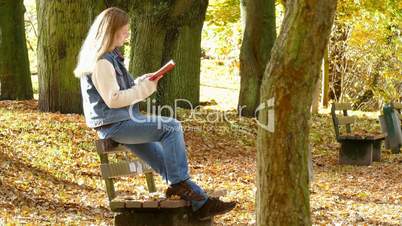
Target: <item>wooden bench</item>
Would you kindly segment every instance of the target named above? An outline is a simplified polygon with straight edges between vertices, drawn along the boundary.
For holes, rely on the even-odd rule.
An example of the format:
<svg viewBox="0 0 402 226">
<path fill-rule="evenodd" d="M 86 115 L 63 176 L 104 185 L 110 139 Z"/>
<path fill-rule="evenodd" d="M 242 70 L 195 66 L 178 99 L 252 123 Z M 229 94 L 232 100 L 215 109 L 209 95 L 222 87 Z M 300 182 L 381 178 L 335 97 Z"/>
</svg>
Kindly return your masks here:
<svg viewBox="0 0 402 226">
<path fill-rule="evenodd" d="M 212 225 L 212 219 L 207 221 L 198 222 L 192 214 L 191 206 L 190 202 L 180 199 L 169 199 L 163 198 L 144 200 L 139 200 L 131 196 L 121 195 L 115 189 L 114 182 L 115 178 L 145 174 L 148 191 L 155 192 L 156 188 L 153 176 L 153 172 L 150 166 L 138 158 L 129 158 L 127 154 L 131 152 L 124 146 L 117 143 L 110 139 L 96 140 L 96 147 L 101 163 L 100 167 L 102 177 L 105 181 L 106 189 L 109 201 L 109 206 L 112 211 L 117 213 L 115 217 L 115 225 L 170 225 L 174 226 L 199 225 Z M 111 162 L 109 156 L 118 153 L 124 153 L 127 159 Z"/>
<path fill-rule="evenodd" d="M 339 155 L 339 164 L 362 165 L 370 165 L 374 161 L 381 161 L 381 143 L 386 137 L 382 134 L 376 134 L 360 133 L 356 132 L 352 133 L 352 126 L 357 120 L 357 116 L 348 116 L 348 110 L 352 110 L 351 104 L 347 103 L 333 103 L 331 109 L 331 113 L 337 141 L 341 144 Z M 341 134 L 341 126 L 344 126 L 346 131 Z M 342 114 L 340 116 L 336 113 L 341 110 Z"/>
<path fill-rule="evenodd" d="M 399 119 L 401 123 L 401 126 L 402 124 L 402 103 L 397 102 L 393 102 L 391 105 L 396 111 L 398 115 Z M 402 126 L 401 127 L 402 130 Z"/>
</svg>

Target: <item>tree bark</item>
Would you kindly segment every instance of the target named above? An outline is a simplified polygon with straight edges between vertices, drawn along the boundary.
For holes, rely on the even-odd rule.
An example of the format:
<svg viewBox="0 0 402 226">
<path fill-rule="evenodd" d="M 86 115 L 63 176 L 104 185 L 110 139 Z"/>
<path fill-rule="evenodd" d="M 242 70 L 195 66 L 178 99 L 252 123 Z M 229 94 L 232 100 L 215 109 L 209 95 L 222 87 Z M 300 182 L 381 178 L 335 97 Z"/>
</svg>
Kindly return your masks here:
<svg viewBox="0 0 402 226">
<path fill-rule="evenodd" d="M 243 35 L 243 39 L 240 54 L 240 75 L 241 79 L 238 108 L 241 115 L 250 117 L 254 116 L 255 111 L 259 103 L 261 82 L 265 68 L 271 54 L 271 50 L 276 38 L 275 7 L 275 0 L 242 0 L 241 7 L 247 8 L 242 10 L 246 15 L 245 29 Z"/>
<path fill-rule="evenodd" d="M 0 99 L 8 99 L 12 100 L 25 99 L 32 99 L 33 95 L 28 56 L 25 33 L 24 14 L 26 11 L 22 0 L 11 1 L 5 0 L 0 0 L 0 78 Z"/>
<path fill-rule="evenodd" d="M 328 47 L 326 47 L 324 53 L 324 55 L 322 65 L 322 97 L 321 102 L 323 107 L 328 107 L 329 97 L 329 66 L 328 51 Z"/>
<path fill-rule="evenodd" d="M 178 0 L 174 1 L 136 1 L 131 6 L 132 18 L 131 29 L 132 33 L 131 36 L 130 71 L 133 75 L 138 76 L 147 73 L 154 72 L 171 59 L 175 60 L 176 65 L 175 69 L 159 81 L 158 90 L 156 94 L 156 104 L 160 106 L 165 105 L 173 106 L 176 99 L 187 99 L 194 106 L 199 105 L 200 67 L 201 45 L 201 32 L 205 16 L 208 0 Z M 191 107 L 187 103 L 179 102 L 177 106 L 187 108 Z"/>
<path fill-rule="evenodd" d="M 38 24 L 39 33 L 38 46 L 38 59 L 39 91 L 39 107 L 41 111 L 45 111 L 65 113 L 82 113 L 82 108 L 81 95 L 80 91 L 79 80 L 73 76 L 73 70 L 77 62 L 77 55 L 91 23 L 89 10 L 90 11 L 92 7 L 92 2 L 83 0 L 75 1 L 71 0 L 67 1 L 58 0 L 52 1 L 37 0 Z"/>
<path fill-rule="evenodd" d="M 311 112 L 313 114 L 317 114 L 319 113 L 320 101 L 320 89 L 321 85 L 320 80 L 319 78 L 317 81 L 313 92 Z"/>
<path fill-rule="evenodd" d="M 319 76 L 321 62 L 333 21 L 336 7 L 336 0 L 323 1 L 307 0 L 287 0 L 285 19 L 282 25 L 280 34 L 274 45 L 271 58 L 265 71 L 261 89 L 261 102 L 268 106 L 259 111 L 259 125 L 268 125 L 269 131 L 262 126 L 258 127 L 257 146 L 257 225 L 311 225 L 308 183 L 308 142 L 310 111 L 313 91 Z"/>
</svg>

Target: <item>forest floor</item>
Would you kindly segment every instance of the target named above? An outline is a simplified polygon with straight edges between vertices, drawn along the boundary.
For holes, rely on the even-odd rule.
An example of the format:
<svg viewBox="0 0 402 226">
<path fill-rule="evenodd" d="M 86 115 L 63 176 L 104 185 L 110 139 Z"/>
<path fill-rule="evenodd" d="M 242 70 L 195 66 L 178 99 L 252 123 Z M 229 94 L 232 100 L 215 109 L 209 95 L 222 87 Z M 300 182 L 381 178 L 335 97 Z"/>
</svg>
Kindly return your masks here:
<svg viewBox="0 0 402 226">
<path fill-rule="evenodd" d="M 37 101 L 0 101 L 0 225 L 28 224 L 33 225 L 59 224 L 78 225 L 86 224 L 103 225 L 112 225 L 113 214 L 109 211 L 105 189 L 100 175 L 99 162 L 94 145 L 96 133 L 86 127 L 83 116 L 74 114 L 42 113 L 38 111 Z M 382 160 L 369 166 L 342 166 L 337 163 L 338 150 L 339 146 L 335 139 L 331 119 L 327 113 L 312 116 L 312 130 L 310 136 L 313 149 L 314 179 L 310 186 L 311 198 L 311 213 L 314 224 L 321 225 L 327 224 L 390 225 L 402 225 L 402 154 L 392 154 L 387 150 L 382 150 Z M 236 117 L 233 112 L 228 111 L 231 122 L 220 121 L 213 123 L 206 123 L 201 119 L 209 112 L 220 116 L 222 112 L 214 110 L 205 110 L 199 119 L 188 119 L 189 111 L 180 110 L 178 116 L 183 125 L 188 153 L 190 170 L 193 179 L 207 190 L 226 190 L 225 200 L 237 200 L 240 204 L 231 213 L 214 218 L 217 225 L 255 225 L 255 214 L 256 136 L 257 126 L 254 120 Z M 118 184 L 118 188 L 125 191 L 131 191 L 138 197 L 147 198 L 144 176 L 136 179 L 122 179 Z M 360 115 L 366 119 L 360 126 L 369 130 L 379 130 L 378 122 L 374 119 Z M 156 177 L 159 195 L 166 187 L 158 176 Z"/>
</svg>

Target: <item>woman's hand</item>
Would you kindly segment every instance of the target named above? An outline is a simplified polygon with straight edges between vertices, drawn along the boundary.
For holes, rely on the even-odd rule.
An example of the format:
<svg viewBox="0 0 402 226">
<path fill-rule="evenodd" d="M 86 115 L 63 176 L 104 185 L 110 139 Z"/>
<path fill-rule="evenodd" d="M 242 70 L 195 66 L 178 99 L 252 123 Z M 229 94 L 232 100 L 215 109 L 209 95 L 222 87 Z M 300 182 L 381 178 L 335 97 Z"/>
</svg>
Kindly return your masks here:
<svg viewBox="0 0 402 226">
<path fill-rule="evenodd" d="M 148 79 L 153 76 L 154 76 L 155 72 L 153 73 L 144 74 L 146 75 Z M 152 81 L 157 82 L 163 77 L 163 76 L 159 76 L 159 77 Z"/>
<path fill-rule="evenodd" d="M 145 80 L 149 80 L 150 82 L 154 82 L 157 83 L 160 78 L 157 79 L 152 81 L 150 80 L 148 79 L 154 75 L 154 73 L 146 73 L 148 74 L 144 74 L 137 78 L 135 81 L 136 84 Z"/>
</svg>

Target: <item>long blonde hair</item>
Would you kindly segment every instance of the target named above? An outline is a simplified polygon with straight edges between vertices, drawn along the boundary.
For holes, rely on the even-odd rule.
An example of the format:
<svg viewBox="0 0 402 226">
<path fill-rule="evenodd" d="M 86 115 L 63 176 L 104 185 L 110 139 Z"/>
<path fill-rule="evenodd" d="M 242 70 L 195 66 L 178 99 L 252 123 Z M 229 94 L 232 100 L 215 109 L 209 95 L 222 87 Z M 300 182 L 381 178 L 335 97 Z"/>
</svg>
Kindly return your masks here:
<svg viewBox="0 0 402 226">
<path fill-rule="evenodd" d="M 94 68 L 97 61 L 103 54 L 107 52 L 112 51 L 112 47 L 115 35 L 117 30 L 125 25 L 129 23 L 129 18 L 128 14 L 124 11 L 116 7 L 110 7 L 101 12 L 95 19 L 89 30 L 89 31 L 79 53 L 77 65 L 74 71 L 75 76 L 79 78 L 83 75 L 90 73 L 92 73 Z"/>
</svg>

